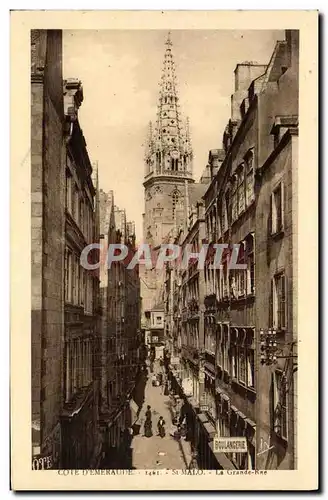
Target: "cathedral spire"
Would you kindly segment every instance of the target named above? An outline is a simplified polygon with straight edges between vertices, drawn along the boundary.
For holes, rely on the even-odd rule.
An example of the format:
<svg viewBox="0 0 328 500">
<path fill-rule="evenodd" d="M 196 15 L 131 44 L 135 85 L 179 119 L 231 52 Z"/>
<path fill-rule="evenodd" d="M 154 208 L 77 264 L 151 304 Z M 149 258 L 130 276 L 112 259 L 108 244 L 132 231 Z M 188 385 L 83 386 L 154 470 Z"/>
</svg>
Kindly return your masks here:
<svg viewBox="0 0 328 500">
<path fill-rule="evenodd" d="M 180 115 L 180 109 L 175 64 L 173 54 L 173 45 L 171 35 L 169 31 L 165 43 L 165 51 L 161 78 L 159 84 L 160 89 L 159 93 L 156 126 L 152 136 L 153 149 L 149 148 L 146 154 L 146 174 L 148 177 L 151 172 L 154 176 L 163 175 L 168 175 L 192 180 L 192 155 L 190 138 L 190 134 L 186 132 L 184 124 Z"/>
</svg>

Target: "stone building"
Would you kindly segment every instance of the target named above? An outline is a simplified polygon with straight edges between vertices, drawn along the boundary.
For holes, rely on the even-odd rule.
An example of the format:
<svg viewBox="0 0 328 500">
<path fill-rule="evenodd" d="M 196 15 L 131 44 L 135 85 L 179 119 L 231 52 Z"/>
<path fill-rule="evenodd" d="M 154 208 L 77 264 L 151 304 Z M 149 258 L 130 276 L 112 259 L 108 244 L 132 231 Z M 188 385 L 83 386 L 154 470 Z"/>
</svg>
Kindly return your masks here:
<svg viewBox="0 0 328 500">
<path fill-rule="evenodd" d="M 64 115 L 62 77 L 62 32 L 58 30 L 31 30 L 31 263 L 31 303 L 32 423 L 32 468 L 58 468 L 61 464 L 61 433 L 60 418 L 64 403 L 62 380 L 64 341 L 64 291 L 63 287 L 64 275 L 65 225 L 65 177 L 63 167 L 65 152 L 63 137 L 64 125 Z"/>
<path fill-rule="evenodd" d="M 97 316 L 96 303 L 99 281 L 98 276 L 83 268 L 80 263 L 80 255 L 84 247 L 98 239 L 96 189 L 91 177 L 92 171 L 84 137 L 78 121 L 78 109 L 83 99 L 81 83 L 75 79 L 62 81 L 62 32 L 57 30 L 33 30 L 31 36 L 31 120 L 32 134 L 31 151 L 32 173 L 31 185 L 32 237 L 32 306 L 31 319 L 32 353 L 32 450 L 34 468 L 83 468 L 96 465 L 99 448 L 97 428 L 98 414 L 98 376 L 96 367 L 97 351 Z"/>
<path fill-rule="evenodd" d="M 116 467 L 120 459 L 120 449 L 123 442 L 122 437 L 124 430 L 131 425 L 133 414 L 129 404 L 132 398 L 137 372 L 139 365 L 138 353 L 140 338 L 140 288 L 138 267 L 131 269 L 127 268 L 129 261 L 135 253 L 135 223 L 126 221 L 126 212 L 115 206 L 113 192 L 106 193 L 100 190 L 101 243 L 100 276 L 101 301 L 102 307 L 101 336 L 101 394 L 100 427 L 102 432 L 104 463 L 108 466 Z M 125 245 L 128 250 L 128 256 L 123 260 L 109 262 L 107 254 L 116 256 L 120 252 L 119 245 Z M 117 252 L 113 250 L 115 244 Z"/>
<path fill-rule="evenodd" d="M 207 233 L 209 242 L 224 243 L 229 247 L 223 258 L 223 268 L 217 271 L 206 270 L 207 295 L 205 301 L 213 312 L 213 333 L 210 337 L 215 341 L 217 414 L 219 432 L 224 436 L 246 437 L 248 453 L 231 454 L 227 457 L 236 468 L 245 469 L 295 468 L 295 446 L 296 393 L 295 384 L 295 299 L 296 267 L 295 263 L 296 233 L 296 208 L 295 191 L 297 165 L 298 83 L 298 32 L 286 31 L 286 40 L 278 42 L 268 66 L 246 63 L 237 65 L 235 72 L 235 91 L 232 97 L 231 116 L 223 137 L 224 159 L 205 196 Z M 246 265 L 246 269 L 229 269 L 233 243 L 240 245 L 238 262 Z"/>
<path fill-rule="evenodd" d="M 297 278 L 298 274 L 297 259 L 297 221 L 298 215 L 297 204 L 298 138 L 299 40 L 299 32 L 295 30 L 288 30 L 284 41 L 278 42 L 265 75 L 265 90 L 258 97 L 257 108 L 259 127 L 258 169 L 256 173 L 256 188 L 257 196 L 256 211 L 255 244 L 256 320 L 259 348 L 257 391 L 258 395 L 256 417 L 257 429 L 257 468 L 278 469 L 297 469 Z M 270 342 L 275 348 L 267 347 Z"/>
<path fill-rule="evenodd" d="M 203 275 L 192 263 L 186 271 L 176 270 L 171 262 L 166 267 L 166 312 L 168 320 L 166 331 L 169 350 L 168 365 L 175 382 L 174 386 L 186 403 L 188 419 L 193 443 L 198 447 L 198 460 L 203 468 L 244 469 L 292 469 L 297 467 L 296 429 L 297 415 L 297 329 L 296 325 L 297 255 L 297 182 L 298 92 L 298 31 L 287 30 L 285 40 L 277 43 L 268 65 L 246 62 L 237 65 L 235 71 L 235 88 L 231 100 L 231 116 L 223 135 L 222 149 L 210 150 L 207 170 L 210 181 L 203 197 L 205 216 L 198 215 L 197 226 L 188 226 L 186 235 L 181 230 L 174 241 L 179 245 L 189 241 L 196 249 L 200 242 L 194 228 L 204 226 L 202 243 L 209 245 Z M 225 437 L 241 437 L 247 440 L 247 453 L 214 453 L 213 438 L 216 433 Z M 220 268 L 213 268 L 214 244 L 224 244 Z M 232 268 L 232 262 L 243 264 L 244 268 Z"/>
<path fill-rule="evenodd" d="M 84 468 L 96 465 L 100 452 L 100 440 L 98 432 L 99 370 L 99 273 L 85 268 L 80 261 L 81 252 L 88 245 L 99 241 L 99 222 L 97 188 L 97 170 L 93 171 L 86 146 L 86 142 L 78 118 L 78 111 L 83 99 L 83 89 L 80 80 L 73 78 L 64 81 L 64 103 L 66 154 L 64 160 L 64 169 L 66 181 L 65 228 L 65 247 L 64 304 L 65 316 L 63 384 L 64 390 L 64 403 L 62 415 L 62 467 L 67 468 Z M 97 255 L 90 253 L 88 263 L 97 263 Z"/>
</svg>

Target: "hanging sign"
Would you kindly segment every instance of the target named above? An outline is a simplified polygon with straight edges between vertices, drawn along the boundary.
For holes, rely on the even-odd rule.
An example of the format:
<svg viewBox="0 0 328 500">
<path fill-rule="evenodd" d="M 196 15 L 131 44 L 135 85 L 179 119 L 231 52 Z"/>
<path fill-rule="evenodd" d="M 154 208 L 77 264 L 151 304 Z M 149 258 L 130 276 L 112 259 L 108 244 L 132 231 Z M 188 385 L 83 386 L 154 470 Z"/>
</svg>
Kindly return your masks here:
<svg viewBox="0 0 328 500">
<path fill-rule="evenodd" d="M 247 442 L 246 437 L 215 437 L 213 441 L 213 449 L 215 453 L 247 453 Z"/>
<path fill-rule="evenodd" d="M 182 388 L 186 396 L 192 396 L 193 394 L 193 382 L 191 378 L 185 378 L 182 382 Z"/>
<path fill-rule="evenodd" d="M 170 364 L 173 365 L 179 365 L 180 363 L 180 358 L 176 357 L 172 357 L 170 361 Z"/>
</svg>

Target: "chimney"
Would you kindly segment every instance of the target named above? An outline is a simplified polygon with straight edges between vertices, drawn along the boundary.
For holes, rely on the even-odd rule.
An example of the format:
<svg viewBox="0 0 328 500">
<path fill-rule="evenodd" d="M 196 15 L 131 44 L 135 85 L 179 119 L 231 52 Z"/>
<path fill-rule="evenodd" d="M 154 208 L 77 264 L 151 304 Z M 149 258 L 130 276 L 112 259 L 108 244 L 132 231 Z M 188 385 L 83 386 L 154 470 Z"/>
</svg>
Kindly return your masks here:
<svg viewBox="0 0 328 500">
<path fill-rule="evenodd" d="M 224 150 L 220 149 L 213 149 L 209 151 L 209 154 L 208 161 L 209 165 L 211 174 L 211 180 L 215 177 L 219 170 L 223 162 L 225 155 L 225 154 Z"/>
<path fill-rule="evenodd" d="M 81 81 L 77 78 L 69 78 L 64 80 L 63 84 L 64 104 L 64 111 L 65 115 L 71 118 L 71 120 L 76 120 L 78 116 L 78 110 L 82 103 L 84 98 L 83 93 L 83 89 Z"/>
<path fill-rule="evenodd" d="M 233 122 L 242 119 L 240 107 L 243 101 L 248 95 L 248 89 L 252 81 L 260 76 L 265 73 L 267 65 L 261 64 L 251 61 L 246 61 L 237 65 L 234 71 L 235 77 L 235 90 L 231 97 L 231 119 Z"/>
</svg>

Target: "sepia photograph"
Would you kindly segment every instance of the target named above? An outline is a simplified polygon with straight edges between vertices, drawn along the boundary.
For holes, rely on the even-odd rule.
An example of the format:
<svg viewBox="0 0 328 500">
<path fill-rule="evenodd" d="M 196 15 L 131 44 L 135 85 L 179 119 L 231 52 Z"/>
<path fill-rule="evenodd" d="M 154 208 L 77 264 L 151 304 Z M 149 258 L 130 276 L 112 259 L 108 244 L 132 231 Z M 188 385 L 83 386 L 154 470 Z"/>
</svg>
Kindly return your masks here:
<svg viewBox="0 0 328 500">
<path fill-rule="evenodd" d="M 220 489 L 219 476 L 247 476 L 251 490 L 258 477 L 266 478 L 273 471 L 295 472 L 300 468 L 299 351 L 301 339 L 299 327 L 300 169 L 299 129 L 300 115 L 300 45 L 303 35 L 297 23 L 272 24 L 272 28 L 223 27 L 184 28 L 173 23 L 163 27 L 99 29 L 74 27 L 29 28 L 29 149 L 20 166 L 29 163 L 30 259 L 29 281 L 30 305 L 29 377 L 30 432 L 24 439 L 29 443 L 30 469 L 35 476 L 40 471 L 57 471 L 52 484 L 73 474 L 80 477 L 120 476 L 121 484 L 143 471 L 149 478 L 162 475 L 164 483 L 177 476 L 185 481 L 209 474 L 208 481 L 218 479 L 211 489 Z"/>
</svg>

